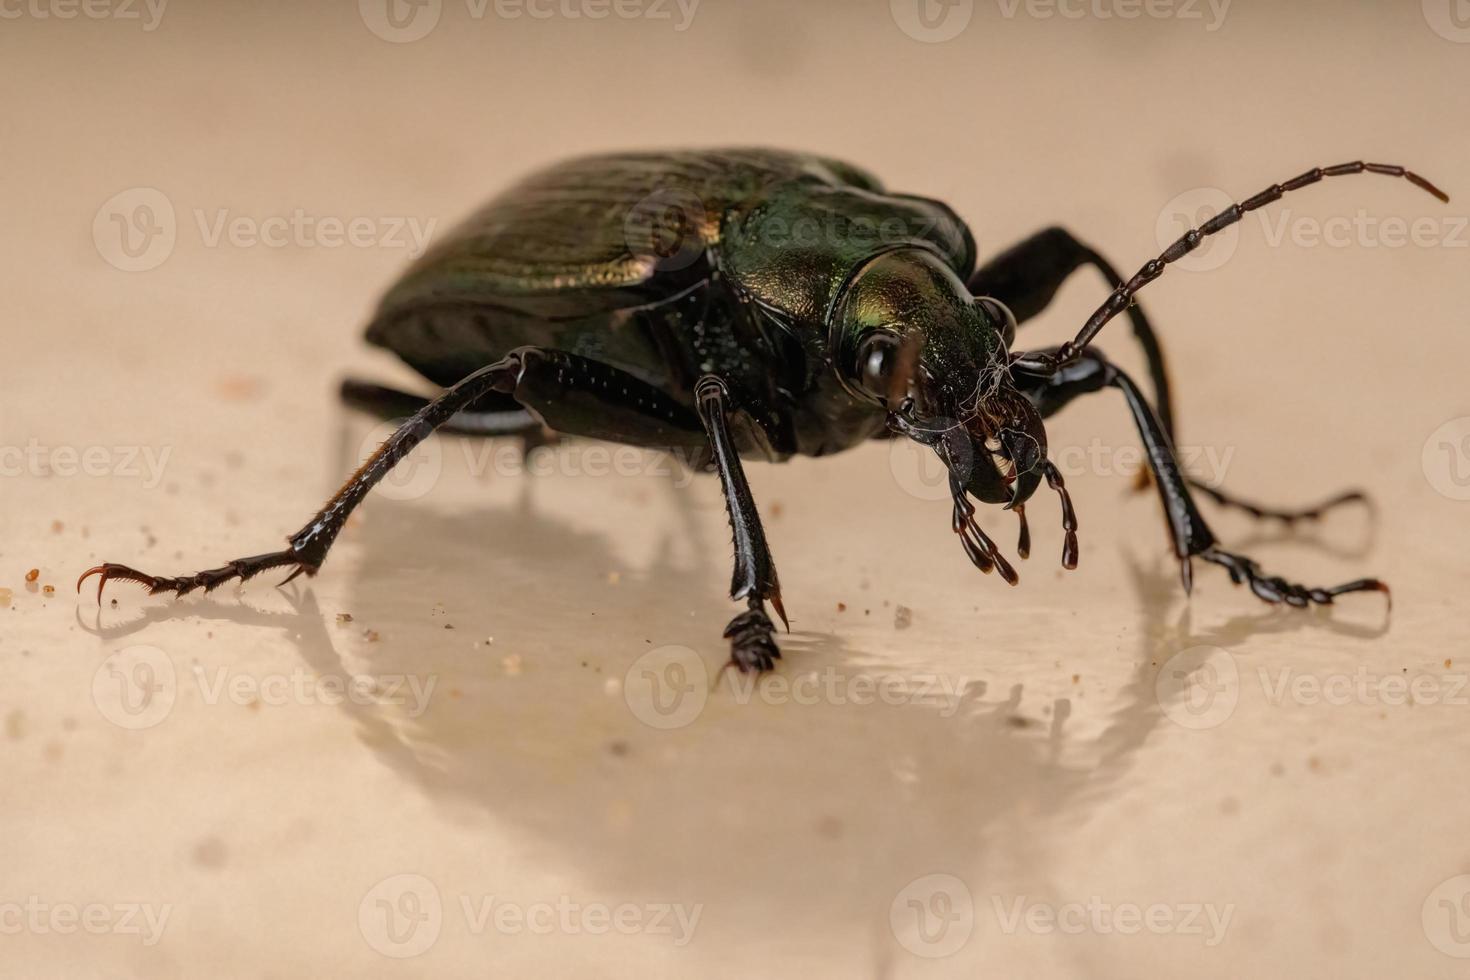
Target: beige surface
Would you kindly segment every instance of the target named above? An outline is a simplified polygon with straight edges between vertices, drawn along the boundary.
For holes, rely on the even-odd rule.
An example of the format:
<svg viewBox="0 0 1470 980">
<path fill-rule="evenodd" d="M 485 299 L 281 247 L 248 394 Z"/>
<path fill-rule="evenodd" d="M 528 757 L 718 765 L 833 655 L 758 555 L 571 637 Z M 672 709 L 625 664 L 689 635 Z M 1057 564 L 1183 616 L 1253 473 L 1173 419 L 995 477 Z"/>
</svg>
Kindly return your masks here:
<svg viewBox="0 0 1470 980">
<path fill-rule="evenodd" d="M 1456 500 L 1466 429 L 1435 430 L 1470 413 L 1465 387 L 1469 49 L 1438 5 L 1238 5 L 1215 19 L 1038 16 L 1050 7 L 978 3 L 964 32 L 939 44 L 909 38 L 883 4 L 703 3 L 683 32 L 673 20 L 474 17 L 452 0 L 426 38 L 401 44 L 375 37 L 354 5 L 170 3 L 159 21 L 45 17 L 71 8 L 38 0 L 0 21 L 3 375 L 0 585 L 14 592 L 1 634 L 0 969 L 9 976 L 1154 976 L 1459 976 L 1470 952 L 1466 764 L 1470 713 L 1463 603 L 1468 503 Z M 1081 569 L 1063 576 L 1054 500 L 1032 506 L 1037 545 L 1017 590 L 969 568 L 911 455 L 876 446 L 834 459 L 752 469 L 795 625 L 778 678 L 823 683 L 743 697 L 691 686 L 724 660 L 728 539 L 716 486 L 650 470 L 599 476 L 587 448 L 564 448 L 546 475 L 518 478 L 465 442 L 438 441 L 439 476 L 369 500 L 318 579 L 276 593 L 267 581 L 174 605 L 119 585 L 115 609 L 71 592 L 78 571 L 105 557 L 173 574 L 274 547 L 335 487 L 370 427 L 334 406 L 334 382 L 347 371 L 407 382 L 407 372 L 356 341 L 361 318 L 410 251 L 391 242 L 330 248 L 304 231 L 280 248 L 250 242 L 271 215 L 447 223 L 523 170 L 578 150 L 729 142 L 802 146 L 862 162 L 898 188 L 945 198 L 972 221 L 987 253 L 1053 221 L 1068 224 L 1130 269 L 1154 251 L 1176 195 L 1213 186 L 1240 197 L 1313 164 L 1365 157 L 1413 165 L 1462 196 L 1448 208 L 1388 178 L 1346 177 L 1293 196 L 1198 271 L 1174 271 L 1146 294 L 1174 361 L 1185 444 L 1212 452 L 1239 493 L 1294 503 L 1358 482 L 1382 504 L 1375 533 L 1359 512 L 1338 515 L 1305 546 L 1268 534 L 1252 548 L 1272 569 L 1317 583 L 1379 573 L 1396 587 L 1391 624 L 1377 596 L 1344 601 L 1333 616 L 1270 611 L 1205 565 L 1186 605 L 1151 500 L 1126 493 L 1130 428 L 1115 395 L 1080 403 L 1052 426 L 1083 521 Z M 156 269 L 126 273 L 113 214 L 165 222 L 153 187 L 174 211 L 175 242 Z M 1027 338 L 1060 341 L 1102 294 L 1082 275 Z M 647 670 L 692 689 L 670 717 L 652 708 Z M 1398 245 L 1359 216 L 1421 222 L 1419 241 Z M 1125 328 L 1113 326 L 1103 346 L 1136 365 Z M 1243 519 L 1221 515 L 1216 527 L 1233 541 L 1255 535 Z M 874 677 L 897 703 L 853 704 Z M 335 695 L 356 675 L 378 680 L 377 694 Z M 659 903 L 699 916 L 688 937 Z M 1010 552 L 1011 521 L 982 518 Z M 1347 227 L 1346 248 L 1310 240 Z M 221 213 L 244 224 L 212 241 Z M 538 902 L 577 910 L 542 920 Z"/>
</svg>

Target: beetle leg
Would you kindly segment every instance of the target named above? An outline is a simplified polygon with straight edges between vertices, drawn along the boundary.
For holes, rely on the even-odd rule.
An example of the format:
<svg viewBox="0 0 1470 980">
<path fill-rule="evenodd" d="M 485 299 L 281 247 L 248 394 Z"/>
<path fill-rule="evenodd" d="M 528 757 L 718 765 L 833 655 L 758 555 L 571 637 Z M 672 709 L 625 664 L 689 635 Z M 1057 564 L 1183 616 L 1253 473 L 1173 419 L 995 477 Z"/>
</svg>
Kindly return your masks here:
<svg viewBox="0 0 1470 980">
<path fill-rule="evenodd" d="M 707 374 L 696 384 L 695 395 L 698 411 L 709 439 L 713 460 L 721 481 L 734 541 L 734 566 L 730 595 L 733 600 L 747 600 L 748 609 L 729 622 L 724 634 L 731 642 L 733 665 L 743 672 L 771 670 L 780 654 L 773 638 L 774 625 L 763 607 L 768 600 L 789 631 L 789 625 L 782 603 L 778 578 L 759 516 L 727 421 L 732 408 L 730 391 L 722 379 Z"/>
<path fill-rule="evenodd" d="M 1098 271 L 1111 289 L 1124 281 L 1111 263 L 1064 228 L 1051 227 L 1023 240 L 990 260 L 971 276 L 968 287 L 974 296 L 989 296 L 1004 302 L 1021 324 L 1041 313 L 1051 302 L 1066 279 L 1083 265 L 1090 265 Z M 1163 351 L 1153 327 L 1141 306 L 1134 302 L 1126 309 L 1134 334 L 1143 351 L 1155 396 L 1155 406 L 1165 430 L 1172 438 L 1175 434 L 1171 392 Z"/>
<path fill-rule="evenodd" d="M 1186 593 L 1192 589 L 1192 558 L 1199 557 L 1226 568 L 1236 584 L 1246 584 L 1263 601 L 1303 607 L 1312 603 L 1330 604 L 1337 595 L 1362 591 L 1390 592 L 1387 585 L 1376 579 L 1361 579 L 1330 588 L 1309 588 L 1264 573 L 1253 560 L 1221 549 L 1215 536 L 1196 507 L 1190 491 L 1191 482 L 1181 471 L 1171 442 L 1161 422 L 1134 381 L 1096 351 L 1090 351 L 1049 379 L 1038 379 L 1033 387 L 1023 388 L 1045 415 L 1050 415 L 1078 395 L 1110 387 L 1121 390 L 1144 445 L 1152 475 L 1160 491 L 1161 500 L 1181 569 L 1181 577 Z"/>
<path fill-rule="evenodd" d="M 529 441 L 539 439 L 544 426 L 530 412 L 509 398 L 507 407 L 482 408 L 476 405 L 459 411 L 440 427 L 440 432 L 473 436 L 519 435 Z M 432 399 L 369 382 L 347 379 L 341 383 L 340 396 L 345 404 L 384 420 L 402 420 L 425 408 Z"/>
<path fill-rule="evenodd" d="M 303 573 L 314 576 L 351 512 L 380 480 L 418 444 L 484 394 L 494 391 L 513 392 L 531 351 L 520 351 L 477 371 L 419 409 L 372 454 L 331 499 L 303 528 L 289 538 L 289 549 L 228 562 L 219 568 L 173 578 L 150 575 L 124 565 L 105 563 L 85 571 L 77 582 L 78 591 L 89 576 L 99 575 L 98 599 L 110 578 L 131 581 L 144 585 L 151 594 L 174 592 L 181 597 L 199 588 L 207 592 L 233 579 L 246 580 L 271 568 L 293 566 L 283 585 Z"/>
</svg>

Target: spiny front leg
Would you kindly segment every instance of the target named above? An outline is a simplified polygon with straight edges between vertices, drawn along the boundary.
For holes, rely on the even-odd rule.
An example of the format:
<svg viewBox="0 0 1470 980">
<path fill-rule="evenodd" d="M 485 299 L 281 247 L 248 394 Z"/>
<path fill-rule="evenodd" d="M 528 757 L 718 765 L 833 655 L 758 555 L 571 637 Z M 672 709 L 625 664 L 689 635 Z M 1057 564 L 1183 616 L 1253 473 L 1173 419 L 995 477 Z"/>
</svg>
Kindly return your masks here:
<svg viewBox="0 0 1470 980">
<path fill-rule="evenodd" d="M 732 410 L 729 388 L 717 376 L 707 375 L 698 382 L 695 392 L 698 411 L 710 441 L 714 463 L 721 481 L 734 542 L 734 568 L 730 595 L 734 600 L 746 599 L 748 609 L 730 621 L 723 635 L 731 642 L 731 663 L 742 672 L 771 670 L 780 653 L 773 637 L 775 626 L 763 607 L 768 600 L 789 631 L 789 624 L 782 605 L 779 582 L 757 509 L 729 430 L 728 415 Z"/>
<path fill-rule="evenodd" d="M 1153 482 L 1158 488 L 1186 593 L 1192 590 L 1194 557 L 1225 567 L 1236 584 L 1245 584 L 1263 601 L 1304 607 L 1313 603 L 1330 604 L 1337 595 L 1366 591 L 1390 592 L 1381 580 L 1365 578 L 1328 588 L 1306 587 L 1264 572 L 1254 560 L 1221 549 L 1215 536 L 1197 508 L 1191 494 L 1192 481 L 1184 475 L 1167 432 L 1136 383 L 1094 349 L 1070 367 L 1033 385 L 1032 394 L 1048 416 L 1076 396 L 1111 387 L 1122 392 L 1144 445 Z M 1314 519 L 1333 507 L 1363 501 L 1362 495 L 1351 491 L 1315 507 L 1299 511 L 1273 511 L 1225 497 L 1223 502 L 1289 521 Z"/>
<path fill-rule="evenodd" d="M 293 549 L 232 560 L 219 568 L 201 571 L 188 576 L 170 577 L 154 576 L 125 565 L 107 562 L 87 570 L 78 578 L 77 587 L 79 592 L 84 582 L 93 575 L 98 575 L 98 601 L 100 605 L 106 583 L 113 579 L 136 582 L 144 586 L 150 595 L 172 592 L 181 597 L 199 589 L 207 593 L 233 579 L 246 581 L 269 569 L 290 565 L 295 567 L 280 584 L 284 585 L 301 574 L 314 575 L 321 564 L 305 559 Z"/>
<path fill-rule="evenodd" d="M 179 597 L 202 588 L 206 593 L 233 579 L 244 581 L 272 568 L 294 566 L 282 585 L 301 574 L 315 575 L 351 512 L 377 483 L 421 442 L 475 400 L 490 391 L 513 392 L 525 362 L 540 353 L 527 347 L 470 375 L 416 412 L 365 461 L 319 512 L 290 539 L 290 547 L 282 551 L 233 560 L 220 567 L 180 577 L 155 576 L 124 565 L 107 562 L 85 571 L 77 582 L 78 592 L 89 576 L 99 576 L 98 601 L 108 580 L 136 581 L 152 594 L 175 592 Z"/>
</svg>

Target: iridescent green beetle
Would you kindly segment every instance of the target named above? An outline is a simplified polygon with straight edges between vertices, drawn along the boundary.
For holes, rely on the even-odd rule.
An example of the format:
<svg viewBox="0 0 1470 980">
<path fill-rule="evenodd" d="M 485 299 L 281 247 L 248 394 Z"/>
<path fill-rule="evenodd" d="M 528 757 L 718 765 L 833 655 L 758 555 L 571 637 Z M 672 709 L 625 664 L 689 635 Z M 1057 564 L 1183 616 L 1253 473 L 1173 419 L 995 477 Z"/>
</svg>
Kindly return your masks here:
<svg viewBox="0 0 1470 980">
<path fill-rule="evenodd" d="M 949 468 L 953 529 L 974 565 L 1016 583 L 1016 572 L 974 520 L 974 501 L 1003 505 L 1021 518 L 1019 554 L 1030 551 L 1024 505 L 1044 479 L 1061 497 L 1065 566 L 1077 563 L 1076 520 L 1060 474 L 1049 460 L 1043 419 L 1077 396 L 1106 387 L 1121 389 L 1146 448 L 1188 590 L 1193 556 L 1220 564 L 1264 600 L 1302 606 L 1348 592 L 1388 589 L 1374 578 L 1316 590 L 1263 574 L 1252 560 L 1221 550 L 1190 496 L 1193 485 L 1175 459 L 1168 383 L 1158 339 L 1132 295 L 1172 263 L 1248 212 L 1325 176 L 1367 172 L 1403 177 L 1445 201 L 1440 190 L 1402 167 L 1359 162 L 1312 170 L 1230 207 L 1188 232 L 1124 282 L 1101 257 L 1059 227 L 1045 230 L 977 268 L 972 233 L 948 206 L 927 198 L 891 193 L 857 167 L 819 156 L 753 149 L 606 155 L 576 159 L 533 175 L 491 202 L 423 256 L 387 294 L 366 332 L 370 342 L 390 349 L 443 391 L 429 399 L 349 380 L 342 388 L 348 402 L 388 418 L 411 416 L 282 551 L 237 560 L 194 575 L 166 579 L 107 562 L 82 575 L 124 579 L 181 595 L 281 566 L 315 575 L 351 510 L 397 462 L 437 428 L 485 435 L 554 432 L 685 452 L 720 475 L 734 537 L 732 597 L 748 606 L 724 631 L 740 669 L 768 670 L 779 655 L 766 602 L 785 620 L 778 579 L 741 461 L 834 453 L 874 438 L 908 437 L 933 448 Z M 1115 288 L 1072 341 L 1054 349 L 1011 353 L 1017 324 L 1043 310 L 1067 276 L 1085 264 L 1098 269 Z M 1154 401 L 1089 343 L 1106 322 L 1125 310 L 1148 358 Z M 1361 495 L 1349 493 L 1305 511 L 1270 511 L 1197 486 L 1217 501 L 1263 517 L 1308 518 Z"/>
</svg>

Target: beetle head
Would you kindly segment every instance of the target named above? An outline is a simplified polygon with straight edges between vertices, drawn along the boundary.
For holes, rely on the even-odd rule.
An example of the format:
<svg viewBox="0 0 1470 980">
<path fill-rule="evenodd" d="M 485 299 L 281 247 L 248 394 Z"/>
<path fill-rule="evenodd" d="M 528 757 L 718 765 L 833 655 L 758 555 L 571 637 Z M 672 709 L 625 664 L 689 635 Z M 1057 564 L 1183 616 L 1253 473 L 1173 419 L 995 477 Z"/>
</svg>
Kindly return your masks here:
<svg viewBox="0 0 1470 980">
<path fill-rule="evenodd" d="M 840 379 L 849 391 L 886 409 L 890 428 L 934 449 L 944 461 L 957 492 L 984 502 L 1016 507 L 1032 496 L 1043 478 L 1047 446 L 1046 432 L 1035 406 L 1017 390 L 1010 377 L 1008 349 L 1017 326 L 1011 312 L 995 299 L 973 297 L 948 264 L 926 249 L 907 247 L 879 253 L 853 272 L 833 312 L 834 352 Z"/>
</svg>

